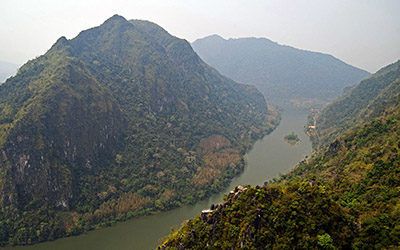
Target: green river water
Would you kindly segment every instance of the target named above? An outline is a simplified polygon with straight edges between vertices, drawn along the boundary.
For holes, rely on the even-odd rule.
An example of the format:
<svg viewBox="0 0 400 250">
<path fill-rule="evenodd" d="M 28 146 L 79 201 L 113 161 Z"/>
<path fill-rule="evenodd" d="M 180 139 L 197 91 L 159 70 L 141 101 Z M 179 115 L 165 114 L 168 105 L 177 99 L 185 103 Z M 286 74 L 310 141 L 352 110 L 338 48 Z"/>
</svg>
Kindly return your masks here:
<svg viewBox="0 0 400 250">
<path fill-rule="evenodd" d="M 221 202 L 224 195 L 238 185 L 262 185 L 265 181 L 277 176 L 281 173 L 287 172 L 298 162 L 311 152 L 311 144 L 308 138 L 303 131 L 306 123 L 307 113 L 298 111 L 289 110 L 283 112 L 281 123 L 271 134 L 266 136 L 261 140 L 255 143 L 254 147 L 246 156 L 247 166 L 242 174 L 233 180 L 228 188 L 206 200 L 200 201 L 193 205 L 188 205 L 169 211 L 147 216 L 137 218 L 124 222 L 118 223 L 111 227 L 91 231 L 83 235 L 60 239 L 55 241 L 37 244 L 32 246 L 18 247 L 9 247 L 4 249 L 17 250 L 78 250 L 82 249 L 93 250 L 97 250 L 154 249 L 160 241 L 160 239 L 168 234 L 172 228 L 176 228 L 185 220 L 199 214 L 201 210 L 209 208 L 211 204 Z M 293 131 L 298 135 L 301 141 L 293 147 L 284 141 L 284 136 Z"/>
</svg>

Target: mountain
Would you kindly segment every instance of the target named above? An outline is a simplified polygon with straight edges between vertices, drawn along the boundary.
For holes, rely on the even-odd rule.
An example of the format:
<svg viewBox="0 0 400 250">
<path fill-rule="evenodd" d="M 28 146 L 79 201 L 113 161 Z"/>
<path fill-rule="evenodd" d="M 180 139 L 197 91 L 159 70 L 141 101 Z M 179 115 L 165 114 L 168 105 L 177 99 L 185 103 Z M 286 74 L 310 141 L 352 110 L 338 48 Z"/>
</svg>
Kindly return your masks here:
<svg viewBox="0 0 400 250">
<path fill-rule="evenodd" d="M 204 197 L 226 185 L 229 180 L 243 169 L 243 156 L 255 140 L 270 132 L 277 121 L 268 109 L 263 96 L 254 87 L 237 83 L 221 75 L 202 61 L 192 49 L 187 41 L 172 36 L 154 23 L 136 20 L 129 21 L 117 14 L 99 26 L 83 31 L 76 37 L 70 40 L 62 37 L 43 55 L 24 64 L 16 75 L 0 86 L 0 186 L 0 243 L 27 244 L 79 233 L 93 228 L 153 211 L 169 209 Z"/>
<path fill-rule="evenodd" d="M 13 75 L 17 72 L 18 66 L 15 64 L 10 63 L 8 62 L 0 61 L 0 83 L 4 82 L 5 80 Z"/>
<path fill-rule="evenodd" d="M 304 106 L 325 103 L 340 95 L 345 87 L 354 85 L 370 74 L 368 72 L 349 65 L 330 55 L 298 49 L 292 47 L 281 45 L 265 38 L 243 38 L 226 40 L 216 34 L 194 41 L 191 45 L 203 60 L 223 74 L 239 82 L 253 84 L 271 101 L 280 105 L 286 105 L 290 102 L 296 106 Z"/>
<path fill-rule="evenodd" d="M 210 210 L 206 210 L 199 216 L 184 223 L 180 229 L 171 233 L 159 248 L 164 249 L 289 249 L 294 247 L 304 249 L 398 249 L 400 245 L 400 116 L 400 61 L 384 68 L 359 84 L 345 95 L 322 111 L 317 121 L 324 121 L 324 130 L 337 131 L 334 137 L 325 137 L 325 144 L 318 144 L 317 149 L 310 158 L 303 161 L 290 173 L 261 187 L 238 187 L 226 196 L 224 203 L 211 206 Z M 340 121 L 346 122 L 348 126 L 343 128 Z"/>
<path fill-rule="evenodd" d="M 384 112 L 388 112 L 388 107 L 396 108 L 399 101 L 400 84 L 399 80 L 400 62 L 396 62 L 383 68 L 369 78 L 363 81 L 343 96 L 330 105 L 319 115 L 316 118 L 318 124 L 317 129 L 318 135 L 314 139 L 316 143 L 323 144 L 330 141 L 339 134 L 358 123 L 368 121 L 383 114 Z"/>
</svg>

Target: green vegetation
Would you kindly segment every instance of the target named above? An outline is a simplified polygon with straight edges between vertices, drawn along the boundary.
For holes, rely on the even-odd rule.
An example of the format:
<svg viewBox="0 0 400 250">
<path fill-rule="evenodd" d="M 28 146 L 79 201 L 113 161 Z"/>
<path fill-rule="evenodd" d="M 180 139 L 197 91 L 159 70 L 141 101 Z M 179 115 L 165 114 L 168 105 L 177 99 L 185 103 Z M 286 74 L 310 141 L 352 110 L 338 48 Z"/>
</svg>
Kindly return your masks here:
<svg viewBox="0 0 400 250">
<path fill-rule="evenodd" d="M 222 76 L 203 62 L 193 51 L 187 42 L 172 36 L 155 24 L 144 21 L 128 21 L 119 16 L 114 16 L 100 26 L 81 32 L 75 39 L 60 38 L 46 54 L 26 63 L 15 76 L 0 86 L 0 244 L 29 244 L 75 234 L 147 213 L 170 209 L 205 197 L 226 185 L 232 177 L 243 171 L 243 156 L 255 140 L 270 132 L 279 120 L 277 115 L 268 110 L 263 96 L 253 87 L 234 82 Z"/>
<path fill-rule="evenodd" d="M 285 136 L 284 139 L 284 140 L 288 142 L 289 144 L 294 145 L 300 141 L 300 140 L 298 136 L 298 135 L 293 132 L 291 132 L 291 133 Z"/>
<path fill-rule="evenodd" d="M 338 203 L 326 196 L 326 191 L 323 185 L 311 185 L 307 182 L 273 183 L 263 187 L 249 187 L 244 191 L 231 194 L 225 198 L 225 202 L 221 205 L 217 205 L 211 213 L 197 217 L 183 225 L 181 229 L 172 233 L 170 237 L 166 240 L 162 249 L 174 248 L 174 246 L 182 246 L 182 249 L 238 249 L 242 248 L 251 249 L 287 249 L 295 246 L 301 249 L 315 248 L 322 243 L 329 244 L 326 238 L 330 237 L 337 247 L 346 248 L 354 237 L 355 224 Z"/>
<path fill-rule="evenodd" d="M 334 138 L 348 130 L 348 129 L 364 122 L 369 122 L 373 118 L 378 117 L 388 111 L 397 107 L 399 101 L 400 81 L 398 76 L 399 66 L 399 62 L 386 66 L 380 70 L 369 78 L 364 80 L 350 91 L 330 105 L 326 108 L 323 113 L 318 116 L 317 122 L 318 136 L 313 138 L 315 144 L 326 144 L 334 140 Z"/>
<path fill-rule="evenodd" d="M 160 248 L 165 249 L 230 249 L 235 248 L 258 249 L 282 249 L 297 247 L 303 249 L 349 249 L 398 249 L 400 245 L 400 90 L 400 61 L 379 71 L 369 79 L 362 82 L 346 95 L 320 113 L 318 120 L 325 122 L 318 135 L 320 139 L 311 158 L 300 163 L 292 172 L 262 187 L 249 187 L 245 190 L 228 195 L 223 204 L 212 207 L 213 211 L 209 214 L 200 216 L 188 221 L 179 229 L 166 238 Z M 370 96 L 370 99 L 359 98 L 361 94 Z M 357 106 L 357 110 L 344 108 Z M 346 127 L 342 125 L 341 121 L 346 122 Z M 353 100 L 360 100 L 358 104 Z"/>
</svg>

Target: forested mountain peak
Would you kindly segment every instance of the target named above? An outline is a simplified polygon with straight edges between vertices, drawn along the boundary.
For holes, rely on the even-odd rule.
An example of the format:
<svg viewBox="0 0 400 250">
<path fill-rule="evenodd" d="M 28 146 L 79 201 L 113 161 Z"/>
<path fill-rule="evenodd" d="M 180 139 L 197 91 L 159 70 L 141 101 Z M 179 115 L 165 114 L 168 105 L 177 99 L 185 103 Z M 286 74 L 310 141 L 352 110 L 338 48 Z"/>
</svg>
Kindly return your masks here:
<svg viewBox="0 0 400 250">
<path fill-rule="evenodd" d="M 202 61 L 192 49 L 187 41 L 174 37 L 153 22 L 134 20 L 129 21 L 116 14 L 99 26 L 81 32 L 73 40 L 62 37 L 43 55 L 26 63 L 17 74 L 0 86 L 0 159 L 1 243 L 26 244 L 78 233 L 112 221 L 124 219 L 151 211 L 167 209 L 202 198 L 221 188 L 236 174 L 243 170 L 243 155 L 256 139 L 271 131 L 276 121 L 270 116 L 263 96 L 254 87 L 237 83 L 221 75 Z"/>
</svg>

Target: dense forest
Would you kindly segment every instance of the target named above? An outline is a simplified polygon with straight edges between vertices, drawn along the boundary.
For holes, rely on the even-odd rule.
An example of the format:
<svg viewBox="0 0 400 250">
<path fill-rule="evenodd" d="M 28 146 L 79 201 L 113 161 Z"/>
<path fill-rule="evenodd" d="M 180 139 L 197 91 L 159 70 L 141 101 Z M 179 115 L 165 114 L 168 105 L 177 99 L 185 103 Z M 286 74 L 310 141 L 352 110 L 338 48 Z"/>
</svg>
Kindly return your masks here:
<svg viewBox="0 0 400 250">
<path fill-rule="evenodd" d="M 367 72 L 347 64 L 331 55 L 298 49 L 288 46 L 282 45 L 265 38 L 251 38 L 225 39 L 217 35 L 213 35 L 196 40 L 192 44 L 194 49 L 204 61 L 218 70 L 223 74 L 236 81 L 255 85 L 265 96 L 267 100 L 282 106 L 291 106 L 303 108 L 318 107 L 340 95 L 345 87 L 353 86 L 369 75 Z"/>
<path fill-rule="evenodd" d="M 239 187 L 226 196 L 222 204 L 214 205 L 199 216 L 184 223 L 180 229 L 171 233 L 159 248 L 164 249 L 230 249 L 234 248 L 257 249 L 285 249 L 295 247 L 303 249 L 349 249 L 396 249 L 400 247 L 400 87 L 400 61 L 384 68 L 359 84 L 320 113 L 317 120 L 317 139 L 315 139 L 315 151 L 311 157 L 299 163 L 293 171 L 261 187 Z"/>
<path fill-rule="evenodd" d="M 244 163 L 243 156 L 255 140 L 270 132 L 279 121 L 279 115 L 268 108 L 262 94 L 250 85 L 239 84 L 221 75 L 202 61 L 192 49 L 188 42 L 172 36 L 154 23 L 136 20 L 128 21 L 122 17 L 115 15 L 99 26 L 82 32 L 70 41 L 63 36 L 43 55 L 24 64 L 16 75 L 0 85 L 0 244 L 28 244 L 76 234 L 104 225 L 154 211 L 166 210 L 184 204 L 190 203 L 207 196 L 226 185 L 231 178 L 243 170 Z"/>
</svg>

